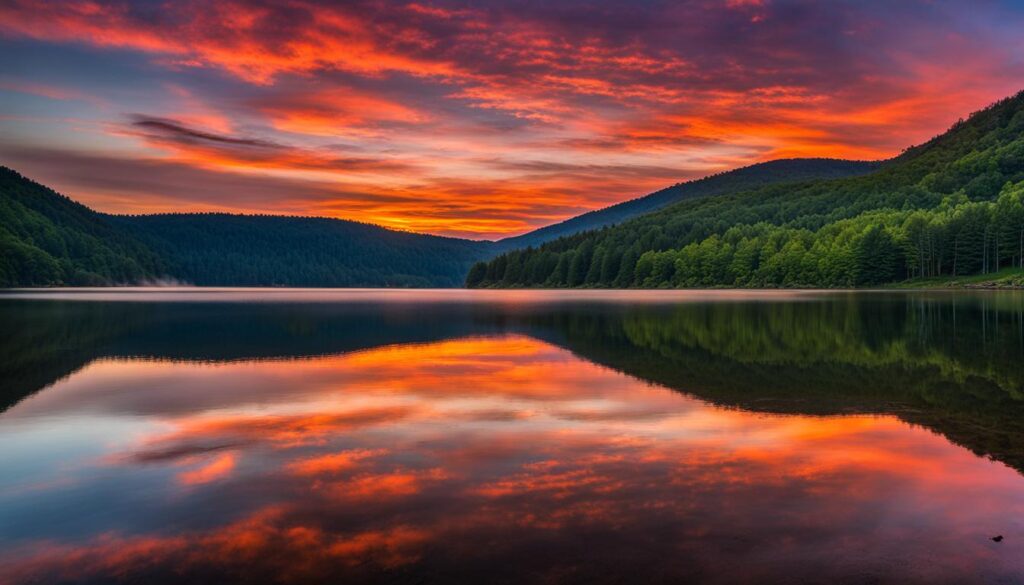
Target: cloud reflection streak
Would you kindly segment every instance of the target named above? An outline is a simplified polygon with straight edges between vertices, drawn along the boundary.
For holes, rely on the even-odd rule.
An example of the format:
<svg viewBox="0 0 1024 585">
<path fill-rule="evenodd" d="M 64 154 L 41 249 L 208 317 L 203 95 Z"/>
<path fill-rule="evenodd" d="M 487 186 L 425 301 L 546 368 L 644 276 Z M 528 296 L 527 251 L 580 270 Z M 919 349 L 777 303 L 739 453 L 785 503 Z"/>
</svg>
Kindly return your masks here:
<svg viewBox="0 0 1024 585">
<path fill-rule="evenodd" d="M 543 342 L 517 335 L 388 347 L 321 359 L 218 364 L 112 361 L 93 364 L 47 391 L 59 397 L 81 391 L 91 395 L 98 418 L 129 416 L 123 394 L 131 388 L 142 399 L 184 385 L 213 393 L 232 377 L 250 390 L 193 409 L 146 410 L 146 432 L 118 441 L 90 472 L 134 480 L 145 474 L 169 473 L 177 481 L 148 487 L 154 505 L 131 519 L 113 514 L 94 517 L 79 538 L 21 539 L 1 557 L 0 573 L 11 582 L 123 579 L 155 582 L 207 575 L 275 582 L 373 581 L 383 576 L 440 575 L 467 580 L 485 579 L 494 566 L 506 567 L 511 580 L 606 581 L 628 567 L 633 577 L 699 578 L 713 582 L 757 582 L 794 566 L 794 578 L 842 574 L 857 562 L 862 575 L 883 574 L 911 583 L 979 574 L 1001 578 L 1022 571 L 1018 544 L 991 550 L 985 531 L 1023 528 L 1010 519 L 1024 516 L 1024 481 L 1010 468 L 979 458 L 936 435 L 886 416 L 834 416 L 766 415 L 719 408 L 587 362 Z M 60 414 L 59 402 L 39 399 L 18 404 L 8 415 L 23 409 Z M 91 485 L 85 476 L 75 489 L 38 496 L 85 499 Z M 102 395 L 90 391 L 90 379 L 112 384 Z M 172 527 L 161 525 L 166 514 L 178 519 Z M 156 375 L 165 385 L 149 386 Z"/>
</svg>

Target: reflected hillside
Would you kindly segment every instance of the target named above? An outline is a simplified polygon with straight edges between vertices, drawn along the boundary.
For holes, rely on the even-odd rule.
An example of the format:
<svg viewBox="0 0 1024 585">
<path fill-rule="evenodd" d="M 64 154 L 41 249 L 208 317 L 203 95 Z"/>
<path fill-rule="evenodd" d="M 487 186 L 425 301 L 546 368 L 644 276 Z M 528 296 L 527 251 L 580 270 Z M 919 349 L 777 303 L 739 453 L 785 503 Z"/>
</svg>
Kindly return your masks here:
<svg viewBox="0 0 1024 585">
<path fill-rule="evenodd" d="M 525 334 L 568 349 L 592 362 L 725 406 L 765 412 L 815 414 L 890 413 L 933 430 L 974 451 L 1024 469 L 1024 294 L 982 293 L 863 293 L 795 296 L 778 299 L 751 297 L 711 303 L 706 296 L 671 303 L 585 302 L 534 302 L 518 298 L 516 303 L 273 303 L 0 301 L 0 320 L 8 330 L 0 341 L 3 409 L 95 360 L 108 357 L 212 362 L 301 358 L 339 354 L 386 345 L 429 342 L 500 333 Z"/>
<path fill-rule="evenodd" d="M 940 432 L 979 454 L 989 455 L 1024 471 L 1024 316 L 1024 297 L 1017 293 L 1002 295 L 854 295 L 833 297 L 828 302 L 700 304 L 629 309 L 607 315 L 554 313 L 532 316 L 523 323 L 531 330 L 585 358 L 645 380 L 689 393 L 717 404 L 757 411 L 806 414 L 889 413 Z"/>
<path fill-rule="evenodd" d="M 7 301 L 0 301 L 0 321 L 7 331 L 0 339 L 0 379 L 4 379 L 0 408 L 5 410 L 23 398 L 55 382 L 95 360 L 103 358 L 135 358 L 213 362 L 283 358 L 302 358 L 345 353 L 390 344 L 428 342 L 467 335 L 479 329 L 460 307 L 446 304 L 427 314 L 405 307 L 376 308 L 364 305 L 296 304 L 176 303 Z"/>
</svg>

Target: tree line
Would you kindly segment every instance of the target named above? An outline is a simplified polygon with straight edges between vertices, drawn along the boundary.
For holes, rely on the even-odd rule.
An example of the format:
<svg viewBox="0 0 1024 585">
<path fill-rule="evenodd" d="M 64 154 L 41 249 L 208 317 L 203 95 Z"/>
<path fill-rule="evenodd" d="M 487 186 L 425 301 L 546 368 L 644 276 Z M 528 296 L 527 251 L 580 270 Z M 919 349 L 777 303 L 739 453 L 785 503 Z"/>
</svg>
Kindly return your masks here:
<svg viewBox="0 0 1024 585">
<path fill-rule="evenodd" d="M 399 232 L 367 224 L 326 218 L 241 215 L 211 213 L 116 216 L 99 213 L 26 178 L 12 170 L 0 167 L 0 287 L 29 286 L 93 286 L 143 284 L 163 280 L 199 285 L 248 286 L 371 287 L 448 287 L 461 285 L 471 264 L 491 252 L 494 243 Z"/>
<path fill-rule="evenodd" d="M 880 170 L 862 177 L 771 186 L 750 191 L 683 202 L 621 224 L 552 241 L 537 248 L 518 249 L 472 267 L 465 283 L 470 287 L 773 287 L 835 287 L 866 286 L 919 277 L 985 274 L 1007 267 L 1024 267 L 1024 94 L 1017 94 L 955 124 L 950 131 L 885 163 Z"/>
</svg>

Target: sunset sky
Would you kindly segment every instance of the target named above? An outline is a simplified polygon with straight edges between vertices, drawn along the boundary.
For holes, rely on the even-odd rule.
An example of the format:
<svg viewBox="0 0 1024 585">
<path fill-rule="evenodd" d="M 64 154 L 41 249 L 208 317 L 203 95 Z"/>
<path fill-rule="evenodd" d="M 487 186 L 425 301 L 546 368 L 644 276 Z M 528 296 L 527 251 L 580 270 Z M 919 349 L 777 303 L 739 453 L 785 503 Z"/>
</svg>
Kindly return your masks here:
<svg viewBox="0 0 1024 585">
<path fill-rule="evenodd" d="M 1024 87 L 1024 2 L 856 2 L 744 0 L 677 2 L 599 1 L 423 2 L 71 1 L 4 0 L 0 5 L 0 162 L 103 212 L 216 211 L 333 216 L 420 232 L 488 239 L 513 235 L 688 179 L 760 161 L 799 156 L 881 159 L 942 132 L 958 118 Z"/>
</svg>

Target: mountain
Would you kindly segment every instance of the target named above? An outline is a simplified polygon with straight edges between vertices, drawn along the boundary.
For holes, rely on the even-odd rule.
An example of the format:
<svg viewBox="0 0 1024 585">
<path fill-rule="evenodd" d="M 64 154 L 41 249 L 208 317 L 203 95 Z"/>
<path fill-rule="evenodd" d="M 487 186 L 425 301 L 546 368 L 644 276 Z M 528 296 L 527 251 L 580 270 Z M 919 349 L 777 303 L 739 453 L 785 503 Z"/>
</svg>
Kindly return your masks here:
<svg viewBox="0 0 1024 585">
<path fill-rule="evenodd" d="M 167 214 L 111 217 L 110 221 L 145 244 L 166 262 L 167 274 L 178 280 L 197 285 L 213 286 L 412 287 L 458 287 L 472 263 L 488 255 L 492 243 L 395 231 L 373 225 L 330 218 L 212 214 Z"/>
<path fill-rule="evenodd" d="M 447 287 L 460 286 L 473 263 L 524 244 L 538 244 L 560 236 L 621 221 L 677 201 L 711 196 L 770 184 L 867 173 L 878 163 L 821 159 L 793 159 L 762 163 L 678 185 L 519 236 L 495 242 L 482 242 L 394 231 L 363 223 L 335 219 L 214 213 L 119 216 L 98 213 L 12 171 L 0 166 L 0 286 L 109 285 L 167 281 L 203 285 L 242 286 L 334 286 Z"/>
<path fill-rule="evenodd" d="M 97 360 L 129 358 L 214 363 L 340 355 L 388 345 L 436 342 L 499 334 L 528 336 L 565 349 L 589 361 L 727 408 L 760 412 L 822 415 L 864 413 L 893 416 L 940 433 L 975 452 L 1024 471 L 1024 368 L 1019 367 L 1024 306 L 1018 295 L 881 294 L 873 295 L 830 295 L 811 302 L 766 303 L 750 299 L 716 303 L 635 304 L 615 310 L 586 303 L 468 304 L 437 301 L 426 310 L 398 310 L 388 302 L 342 303 L 274 302 L 266 303 L 94 303 L 26 302 L 0 298 L 0 322 L 9 326 L 0 340 L 0 412 Z"/>
<path fill-rule="evenodd" d="M 783 159 L 760 163 L 686 182 L 677 184 L 644 196 L 580 215 L 533 231 L 519 236 L 502 239 L 496 243 L 501 251 L 538 245 L 562 237 L 615 224 L 665 207 L 680 201 L 749 190 L 772 184 L 854 176 L 866 174 L 880 167 L 880 162 L 819 158 Z"/>
<path fill-rule="evenodd" d="M 96 212 L 10 170 L 0 166 L 0 286 L 48 285 L 59 284 L 93 285 L 134 282 L 157 277 L 165 271 L 163 262 L 153 251 L 112 222 L 110 217 Z"/>
<path fill-rule="evenodd" d="M 1017 94 L 958 122 L 946 133 L 883 164 L 813 158 L 766 162 L 678 185 L 497 243 L 400 232 L 341 219 L 219 214 L 167 214 L 147 216 L 115 216 L 97 212 L 0 166 L 0 286 L 38 286 L 135 284 L 164 279 L 202 285 L 249 286 L 457 286 L 464 281 L 469 286 L 711 287 L 833 287 L 868 286 L 914 277 L 985 274 L 1024 262 L 1024 94 Z"/>
<path fill-rule="evenodd" d="M 685 200 L 616 225 L 560 238 L 538 247 L 512 251 L 474 266 L 466 280 L 469 287 L 545 286 L 550 287 L 833 287 L 870 286 L 909 278 L 988 273 L 1010 265 L 1024 267 L 1024 91 L 976 113 L 925 144 L 910 148 L 869 175 L 768 186 L 713 197 Z"/>
<path fill-rule="evenodd" d="M 98 213 L 12 171 L 0 166 L 0 286 L 38 286 L 136 284 L 163 279 L 201 285 L 250 286 L 353 286 L 444 287 L 459 286 L 472 263 L 490 254 L 493 243 L 400 232 L 358 222 L 321 218 L 211 214 L 172 214 L 141 216 L 117 216 Z"/>
</svg>

